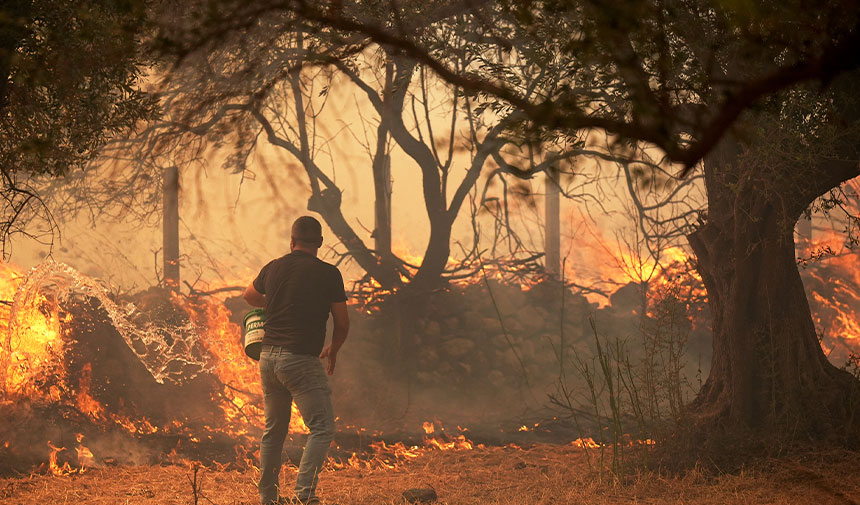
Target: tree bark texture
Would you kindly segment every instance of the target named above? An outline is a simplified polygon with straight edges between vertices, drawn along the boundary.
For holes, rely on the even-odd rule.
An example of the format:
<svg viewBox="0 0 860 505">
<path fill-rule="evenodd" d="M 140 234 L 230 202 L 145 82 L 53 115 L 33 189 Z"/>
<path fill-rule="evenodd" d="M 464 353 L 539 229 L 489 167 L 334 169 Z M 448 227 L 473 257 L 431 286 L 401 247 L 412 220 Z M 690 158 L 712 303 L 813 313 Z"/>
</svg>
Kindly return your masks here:
<svg viewBox="0 0 860 505">
<path fill-rule="evenodd" d="M 442 276 L 450 255 L 450 241 L 452 222 L 445 213 L 441 215 L 430 215 L 431 227 L 430 237 L 425 251 L 423 260 L 418 271 L 410 284 L 410 289 L 416 291 L 431 290 L 437 288 L 445 282 Z"/>
<path fill-rule="evenodd" d="M 740 427 L 759 431 L 798 436 L 830 436 L 844 430 L 855 430 L 854 416 L 858 406 L 858 383 L 850 374 L 831 365 L 821 349 L 796 263 L 794 240 L 794 226 L 803 211 L 818 196 L 859 173 L 857 161 L 825 160 L 817 167 L 800 167 L 779 165 L 760 167 L 743 166 L 740 143 L 727 137 L 705 161 L 705 175 L 709 205 L 707 222 L 687 237 L 698 259 L 698 269 L 706 287 L 713 316 L 713 360 L 710 375 L 691 409 L 702 425 L 710 428 L 721 427 L 731 431 Z"/>
</svg>

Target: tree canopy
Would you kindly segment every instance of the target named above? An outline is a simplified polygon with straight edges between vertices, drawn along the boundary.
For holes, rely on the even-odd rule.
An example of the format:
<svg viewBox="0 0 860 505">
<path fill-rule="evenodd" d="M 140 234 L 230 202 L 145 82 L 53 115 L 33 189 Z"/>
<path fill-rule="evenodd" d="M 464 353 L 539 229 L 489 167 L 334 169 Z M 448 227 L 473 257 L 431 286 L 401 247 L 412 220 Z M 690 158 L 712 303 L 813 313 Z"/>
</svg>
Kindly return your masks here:
<svg viewBox="0 0 860 505">
<path fill-rule="evenodd" d="M 39 212 L 51 222 L 50 210 L 41 203 L 36 179 L 62 176 L 74 168 L 83 166 L 112 135 L 126 130 L 140 120 L 153 117 L 157 104 L 140 88 L 150 61 L 142 52 L 141 38 L 148 27 L 148 2 L 141 0 L 87 0 L 72 2 L 49 0 L 13 0 L 0 6 L 0 171 L 2 175 L 3 219 L 0 225 L 0 237 L 5 245 L 10 234 L 27 231 L 23 226 L 27 217 Z"/>
<path fill-rule="evenodd" d="M 597 128 L 625 140 L 647 142 L 663 149 L 670 160 L 690 169 L 712 149 L 744 112 L 758 106 L 764 97 L 806 81 L 826 87 L 834 76 L 860 66 L 860 11 L 852 1 L 839 1 L 813 5 L 801 0 L 782 2 L 762 0 L 753 2 L 629 0 L 609 3 L 589 0 L 461 1 L 394 2 L 389 0 L 332 2 L 328 4 L 300 1 L 198 1 L 191 29 L 167 26 L 162 31 L 162 47 L 181 57 L 212 47 L 266 19 L 277 19 L 279 23 L 320 36 L 319 53 L 309 64 L 325 64 L 361 50 L 372 42 L 387 47 L 432 69 L 444 79 L 466 91 L 500 101 L 521 111 L 535 126 L 561 131 Z M 551 96 L 530 95 L 505 65 L 512 51 L 552 68 L 548 76 L 562 84 Z M 457 68 L 451 64 L 452 48 L 438 27 L 458 24 L 472 45 L 467 50 L 478 56 L 471 67 Z"/>
</svg>

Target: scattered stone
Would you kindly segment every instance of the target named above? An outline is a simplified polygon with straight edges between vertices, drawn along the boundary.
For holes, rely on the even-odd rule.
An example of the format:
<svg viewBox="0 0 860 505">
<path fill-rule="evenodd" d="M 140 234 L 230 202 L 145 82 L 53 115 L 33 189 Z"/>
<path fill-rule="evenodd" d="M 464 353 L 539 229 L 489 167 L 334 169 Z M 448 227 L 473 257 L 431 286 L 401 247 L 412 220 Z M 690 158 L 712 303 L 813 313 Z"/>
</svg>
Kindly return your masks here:
<svg viewBox="0 0 860 505">
<path fill-rule="evenodd" d="M 501 371 L 497 370 L 491 370 L 487 375 L 487 379 L 493 386 L 498 388 L 504 385 L 505 381 L 505 375 Z"/>
<path fill-rule="evenodd" d="M 437 321 L 428 321 L 425 331 L 425 335 L 428 337 L 437 337 L 441 335 L 441 327 Z"/>
<path fill-rule="evenodd" d="M 436 491 L 431 488 L 412 488 L 403 492 L 403 497 L 406 502 L 411 503 L 431 503 L 437 501 L 438 497 Z"/>
<path fill-rule="evenodd" d="M 454 338 L 444 342 L 443 347 L 444 352 L 449 356 L 453 358 L 458 358 L 467 355 L 475 346 L 475 341 L 463 338 Z"/>
<path fill-rule="evenodd" d="M 461 323 L 459 318 L 454 316 L 446 318 L 443 322 L 443 324 L 447 331 L 452 332 L 456 331 L 461 329 Z"/>
<path fill-rule="evenodd" d="M 497 317 L 484 317 L 481 321 L 482 326 L 489 332 L 496 332 L 502 330 L 502 325 Z"/>
<path fill-rule="evenodd" d="M 438 352 L 434 348 L 430 347 L 426 347 L 421 349 L 419 353 L 419 361 L 427 366 L 431 366 L 435 365 L 439 358 Z"/>
</svg>

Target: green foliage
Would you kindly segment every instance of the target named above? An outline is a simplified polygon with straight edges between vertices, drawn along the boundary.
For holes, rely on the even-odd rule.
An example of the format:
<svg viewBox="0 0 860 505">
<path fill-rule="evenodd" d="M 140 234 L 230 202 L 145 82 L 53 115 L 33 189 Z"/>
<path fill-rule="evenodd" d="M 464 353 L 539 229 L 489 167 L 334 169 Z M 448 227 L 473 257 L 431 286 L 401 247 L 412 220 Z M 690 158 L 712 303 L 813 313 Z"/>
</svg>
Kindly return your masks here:
<svg viewBox="0 0 860 505">
<path fill-rule="evenodd" d="M 3 55 L 7 68 L 5 94 L 1 96 L 4 120 L 0 125 L 0 153 L 5 169 L 30 173 L 59 175 L 88 159 L 110 134 L 132 126 L 137 120 L 152 115 L 154 103 L 138 88 L 145 62 L 139 51 L 139 37 L 145 25 L 145 3 L 133 1 L 119 2 L 103 0 L 64 2 L 35 0 L 27 6 L 9 5 L 0 14 L 8 21 L 3 31 L 19 33 L 18 41 L 7 37 Z M 18 13 L 29 15 L 13 17 L 15 6 L 19 6 Z"/>
<path fill-rule="evenodd" d="M 51 0 L 15 0 L 0 7 L 0 170 L 3 176 L 2 191 L 7 198 L 2 238 L 6 237 L 38 196 L 33 188 L 32 179 L 39 176 L 57 177 L 85 164 L 111 136 L 128 129 L 142 119 L 153 117 L 156 111 L 155 101 L 140 88 L 149 62 L 141 50 L 141 40 L 148 28 L 146 0 L 86 0 L 71 2 Z"/>
</svg>

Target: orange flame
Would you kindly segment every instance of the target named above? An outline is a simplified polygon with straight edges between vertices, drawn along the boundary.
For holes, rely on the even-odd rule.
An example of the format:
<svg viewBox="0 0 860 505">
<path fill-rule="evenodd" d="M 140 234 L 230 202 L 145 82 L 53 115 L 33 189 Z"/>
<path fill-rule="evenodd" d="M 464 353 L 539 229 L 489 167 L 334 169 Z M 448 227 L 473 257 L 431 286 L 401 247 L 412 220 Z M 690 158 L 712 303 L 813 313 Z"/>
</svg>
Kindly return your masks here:
<svg viewBox="0 0 860 505">
<path fill-rule="evenodd" d="M 82 367 L 79 385 L 79 390 L 77 394 L 77 406 L 80 412 L 85 414 L 94 420 L 102 419 L 104 410 L 102 405 L 91 396 L 90 392 L 92 376 L 92 365 L 88 363 Z"/>
<path fill-rule="evenodd" d="M 0 305 L 0 319 L 8 323 L 0 330 L 0 381 L 0 389 L 10 393 L 38 393 L 38 390 L 24 391 L 33 385 L 33 379 L 43 370 L 55 364 L 62 351 L 62 342 L 59 338 L 60 319 L 55 305 L 49 303 L 45 295 L 39 295 L 27 305 L 19 307 L 17 315 L 18 325 L 14 328 L 8 327 L 11 316 L 11 303 L 23 279 L 22 270 L 8 263 L 0 263 L 0 299 L 10 305 Z"/>
<path fill-rule="evenodd" d="M 183 307 L 188 313 L 193 323 L 199 328 L 205 328 L 207 336 L 205 346 L 217 362 L 214 372 L 221 383 L 225 385 L 219 392 L 220 398 L 213 398 L 220 405 L 230 426 L 225 431 L 234 436 L 246 435 L 248 431 L 247 421 L 250 419 L 261 425 L 264 418 L 262 399 L 262 392 L 257 364 L 245 355 L 241 340 L 242 336 L 241 328 L 229 320 L 229 310 L 221 303 L 208 303 L 202 300 L 188 299 L 176 296 L 173 301 Z M 289 433 L 295 434 L 308 434 L 309 430 L 305 424 L 297 406 L 293 402 Z"/>
</svg>

